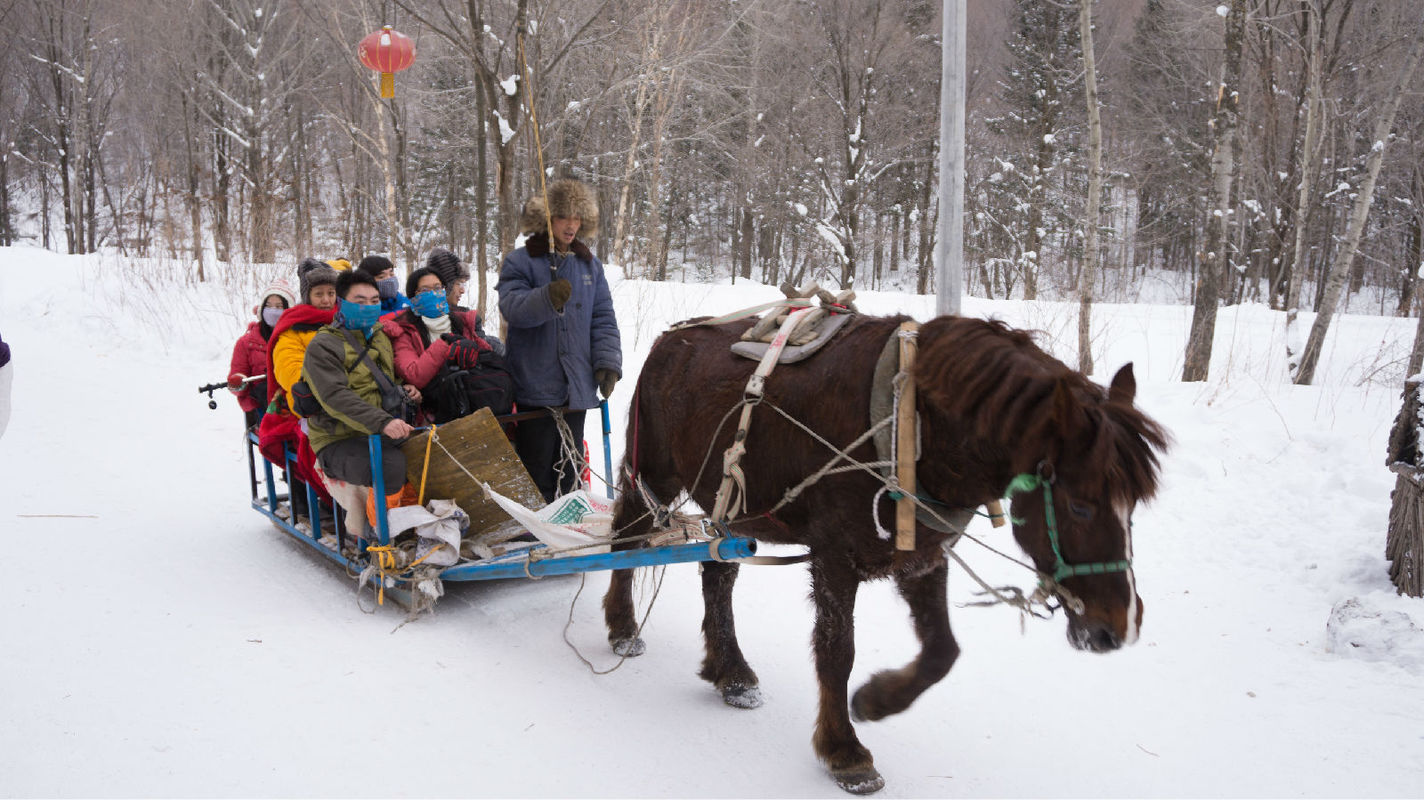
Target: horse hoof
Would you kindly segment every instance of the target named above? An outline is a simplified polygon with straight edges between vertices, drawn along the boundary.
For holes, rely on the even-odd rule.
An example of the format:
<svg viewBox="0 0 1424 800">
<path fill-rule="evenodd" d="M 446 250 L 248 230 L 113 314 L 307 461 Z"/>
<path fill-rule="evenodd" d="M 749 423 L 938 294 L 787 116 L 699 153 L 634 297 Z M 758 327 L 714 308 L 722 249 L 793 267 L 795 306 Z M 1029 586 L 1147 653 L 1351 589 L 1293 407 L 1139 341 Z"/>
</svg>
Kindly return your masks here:
<svg viewBox="0 0 1424 800">
<path fill-rule="evenodd" d="M 635 636 L 621 639 L 611 642 L 612 651 L 617 655 L 624 657 L 634 657 L 642 655 L 646 650 L 646 643 L 640 638 Z"/>
<path fill-rule="evenodd" d="M 850 709 L 852 720 L 858 722 L 866 722 L 882 720 L 887 715 L 882 709 L 875 707 L 869 699 L 864 686 L 853 695 L 850 705 Z"/>
<path fill-rule="evenodd" d="M 840 788 L 849 793 L 860 795 L 871 794 L 878 791 L 884 787 L 885 783 L 884 779 L 873 766 L 833 771 L 832 775 Z"/>
<path fill-rule="evenodd" d="M 720 689 L 724 701 L 727 705 L 744 709 L 753 709 L 761 707 L 764 703 L 764 698 L 758 686 L 750 686 L 739 684 L 733 684 Z"/>
</svg>

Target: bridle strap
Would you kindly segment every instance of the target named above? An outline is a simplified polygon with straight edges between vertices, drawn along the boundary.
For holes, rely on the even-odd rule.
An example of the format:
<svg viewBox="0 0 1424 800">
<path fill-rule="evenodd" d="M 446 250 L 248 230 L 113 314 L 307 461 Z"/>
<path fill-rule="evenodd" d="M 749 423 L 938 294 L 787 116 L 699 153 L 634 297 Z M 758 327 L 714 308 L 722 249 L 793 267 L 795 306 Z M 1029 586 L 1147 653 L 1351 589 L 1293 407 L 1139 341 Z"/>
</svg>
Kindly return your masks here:
<svg viewBox="0 0 1424 800">
<path fill-rule="evenodd" d="M 1113 561 L 1070 564 L 1062 556 L 1051 487 L 1053 482 L 1051 468 L 1046 469 L 1049 477 L 1043 477 L 1046 468 L 1041 463 L 1039 473 L 1022 473 L 1014 477 L 1005 491 L 1006 496 L 1041 488 L 1044 499 L 1044 515 L 1051 547 L 1055 560 L 1052 578 L 1055 583 L 1069 577 L 1104 575 L 1131 570 L 1131 559 Z M 1023 520 L 1013 519 L 1014 524 L 1023 524 Z"/>
</svg>

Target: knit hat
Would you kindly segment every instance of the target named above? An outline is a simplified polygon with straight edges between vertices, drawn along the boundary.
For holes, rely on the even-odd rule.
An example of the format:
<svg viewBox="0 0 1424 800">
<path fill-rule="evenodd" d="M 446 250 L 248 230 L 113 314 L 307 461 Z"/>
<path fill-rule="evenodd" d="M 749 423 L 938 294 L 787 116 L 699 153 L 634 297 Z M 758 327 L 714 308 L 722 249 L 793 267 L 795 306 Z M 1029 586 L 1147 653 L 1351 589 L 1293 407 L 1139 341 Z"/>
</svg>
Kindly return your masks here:
<svg viewBox="0 0 1424 800">
<path fill-rule="evenodd" d="M 267 298 L 274 295 L 282 298 L 286 302 L 286 307 L 290 308 L 297 304 L 296 297 L 289 283 L 283 279 L 277 278 L 265 287 L 258 296 L 257 303 L 259 308 L 265 305 Z"/>
<path fill-rule="evenodd" d="M 338 257 L 333 259 L 326 260 L 325 263 L 337 272 L 345 271 L 351 269 L 351 263 L 348 259 Z"/>
<path fill-rule="evenodd" d="M 435 248 L 427 258 L 426 267 L 436 274 L 447 289 L 456 282 L 469 280 L 470 272 L 461 262 L 458 256 L 449 250 L 442 248 Z"/>
<path fill-rule="evenodd" d="M 322 262 L 313 258 L 307 258 L 298 267 L 299 287 L 301 302 L 310 304 L 310 294 L 312 289 L 318 286 L 327 285 L 335 286 L 337 278 L 337 272 L 333 268 Z"/>
</svg>

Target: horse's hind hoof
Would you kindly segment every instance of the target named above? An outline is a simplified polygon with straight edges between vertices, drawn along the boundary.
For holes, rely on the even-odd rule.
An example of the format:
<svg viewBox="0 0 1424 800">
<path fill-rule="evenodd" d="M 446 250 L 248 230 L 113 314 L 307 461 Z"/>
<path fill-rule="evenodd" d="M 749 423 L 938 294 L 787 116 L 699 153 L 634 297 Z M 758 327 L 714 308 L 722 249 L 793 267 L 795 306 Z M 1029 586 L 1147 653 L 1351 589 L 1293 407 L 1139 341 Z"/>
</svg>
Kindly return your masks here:
<svg viewBox="0 0 1424 800">
<path fill-rule="evenodd" d="M 878 771 L 872 766 L 860 768 L 853 768 L 832 771 L 832 775 L 839 787 L 848 793 L 860 795 L 871 794 L 878 791 L 884 787 L 885 781 Z"/>
<path fill-rule="evenodd" d="M 764 703 L 764 698 L 759 687 L 754 685 L 733 684 L 721 688 L 721 693 L 724 701 L 727 705 L 744 709 L 753 709 L 761 707 Z"/>
<path fill-rule="evenodd" d="M 639 637 L 634 636 L 620 639 L 611 642 L 611 649 L 615 654 L 626 658 L 639 656 L 645 653 L 646 649 L 646 643 Z"/>
</svg>

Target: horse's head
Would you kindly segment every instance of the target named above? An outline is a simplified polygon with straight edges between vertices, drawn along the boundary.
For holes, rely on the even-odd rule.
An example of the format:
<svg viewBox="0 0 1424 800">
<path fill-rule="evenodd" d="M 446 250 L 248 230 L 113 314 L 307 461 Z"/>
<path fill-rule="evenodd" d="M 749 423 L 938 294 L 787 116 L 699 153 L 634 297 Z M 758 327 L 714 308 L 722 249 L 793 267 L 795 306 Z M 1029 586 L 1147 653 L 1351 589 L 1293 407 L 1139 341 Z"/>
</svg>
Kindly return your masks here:
<svg viewBox="0 0 1424 800">
<path fill-rule="evenodd" d="M 1115 375 L 1105 396 L 1099 388 L 1069 373 L 1060 378 L 1053 387 L 1049 426 L 1035 426 L 1046 433 L 1041 459 L 1016 477 L 1010 486 L 1015 537 L 1042 575 L 1043 589 L 1057 594 L 1068 618 L 1068 639 L 1075 647 L 1100 653 L 1136 642 L 1144 614 L 1132 565 L 1132 513 L 1137 504 L 1155 493 L 1157 461 L 1153 449 L 1166 447 L 1166 432 L 1134 407 L 1135 383 L 1130 363 Z"/>
<path fill-rule="evenodd" d="M 1158 464 L 1155 452 L 1167 447 L 1168 433 L 1134 406 L 1136 386 L 1130 365 L 1123 367 L 1105 390 L 1035 346 L 1030 335 L 994 321 L 943 316 L 923 326 L 915 380 L 925 400 L 922 407 L 942 441 L 930 444 L 942 465 L 921 468 L 924 475 L 938 479 L 937 489 L 950 498 L 956 484 L 970 487 L 974 497 L 960 496 L 969 503 L 1010 488 L 1015 537 L 1041 574 L 1042 589 L 1058 596 L 1068 614 L 1070 642 L 1076 647 L 1096 651 L 1112 650 L 1137 640 L 1143 609 L 1132 568 L 1131 516 L 1137 504 L 1156 493 Z"/>
</svg>

